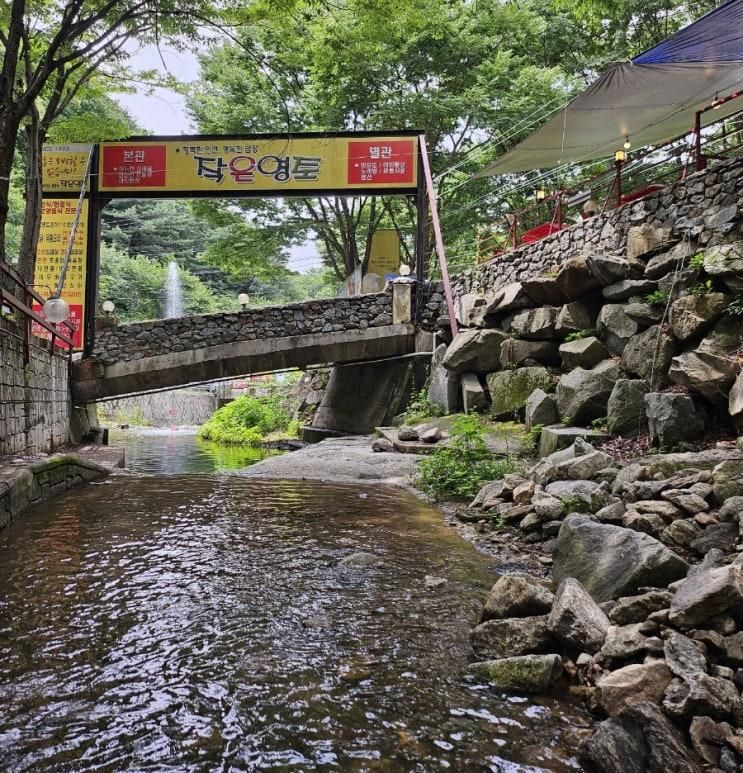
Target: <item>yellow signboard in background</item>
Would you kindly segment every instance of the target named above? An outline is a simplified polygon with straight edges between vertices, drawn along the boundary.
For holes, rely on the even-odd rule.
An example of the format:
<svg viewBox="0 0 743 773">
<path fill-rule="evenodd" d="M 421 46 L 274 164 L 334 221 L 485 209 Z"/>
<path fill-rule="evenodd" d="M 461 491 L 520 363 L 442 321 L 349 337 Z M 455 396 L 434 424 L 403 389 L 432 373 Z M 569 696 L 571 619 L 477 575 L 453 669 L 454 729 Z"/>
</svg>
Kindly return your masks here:
<svg viewBox="0 0 743 773">
<path fill-rule="evenodd" d="M 36 256 L 34 284 L 40 294 L 47 297 L 55 290 L 63 266 L 65 254 L 75 216 L 78 200 L 69 198 L 44 198 L 42 205 L 42 218 Z M 70 306 L 70 317 L 68 321 L 75 329 L 73 340 L 75 350 L 81 350 L 83 333 L 88 231 L 88 203 L 84 200 L 61 296 Z M 50 337 L 48 332 L 39 326 L 33 332 L 40 337 Z M 37 305 L 34 310 L 41 313 L 41 306 Z"/>
<path fill-rule="evenodd" d="M 92 145 L 74 144 L 72 145 L 50 145 L 44 146 L 42 157 L 42 189 L 44 194 L 79 193 Z"/>
<path fill-rule="evenodd" d="M 157 192 L 226 195 L 230 193 L 270 192 L 274 193 L 315 190 L 416 189 L 418 140 L 415 136 L 383 136 L 363 137 L 238 138 L 222 137 L 214 139 L 184 137 L 178 140 L 150 140 L 100 143 L 99 192 L 108 194 L 131 193 L 153 194 Z"/>
<path fill-rule="evenodd" d="M 372 239 L 369 262 L 367 268 L 367 273 L 373 273 L 383 278 L 391 274 L 398 274 L 400 263 L 400 236 L 398 231 L 393 229 L 376 230 L 372 235 Z"/>
</svg>

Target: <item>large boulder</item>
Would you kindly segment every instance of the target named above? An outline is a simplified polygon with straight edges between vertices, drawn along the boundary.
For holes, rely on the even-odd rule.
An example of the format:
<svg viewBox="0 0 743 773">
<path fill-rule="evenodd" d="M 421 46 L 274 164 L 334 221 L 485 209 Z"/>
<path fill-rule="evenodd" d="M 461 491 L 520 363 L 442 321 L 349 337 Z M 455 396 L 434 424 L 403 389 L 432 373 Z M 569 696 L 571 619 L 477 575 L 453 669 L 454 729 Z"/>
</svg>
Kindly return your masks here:
<svg viewBox="0 0 743 773">
<path fill-rule="evenodd" d="M 743 459 L 739 458 L 723 460 L 713 468 L 713 489 L 715 500 L 720 504 L 733 497 L 743 496 Z"/>
<path fill-rule="evenodd" d="M 649 326 L 659 323 L 663 317 L 664 309 L 662 305 L 650 303 L 642 301 L 643 302 L 636 302 L 628 303 L 624 308 L 626 315 L 642 326 Z"/>
<path fill-rule="evenodd" d="M 670 448 L 686 442 L 698 441 L 704 432 L 704 421 L 690 396 L 676 393 L 651 392 L 645 396 L 645 410 L 648 422 L 649 433 L 654 442 L 662 448 Z"/>
<path fill-rule="evenodd" d="M 679 265 L 683 265 L 685 261 L 694 254 L 695 249 L 694 245 L 686 241 L 683 241 L 674 246 L 671 250 L 663 253 L 654 255 L 647 263 L 645 270 L 645 275 L 652 279 L 659 279 L 666 275 Z"/>
<path fill-rule="evenodd" d="M 553 636 L 579 651 L 593 653 L 598 652 L 603 644 L 610 625 L 609 619 L 577 580 L 567 577 L 560 585 L 557 591 L 555 602 L 549 615 L 547 625 L 548 629 Z"/>
<path fill-rule="evenodd" d="M 743 432 L 743 370 L 738 375 L 733 385 L 730 390 L 728 400 L 728 412 L 732 419 L 734 424 L 739 432 Z"/>
<path fill-rule="evenodd" d="M 511 322 L 511 328 L 513 332 L 526 339 L 538 340 L 554 338 L 555 334 L 555 324 L 559 309 L 550 305 L 537 308 L 524 310 L 516 314 Z"/>
<path fill-rule="evenodd" d="M 506 285 L 495 293 L 490 299 L 485 311 L 485 316 L 498 316 L 517 309 L 527 308 L 533 305 L 533 302 L 524 289 L 521 283 L 516 282 Z"/>
<path fill-rule="evenodd" d="M 556 341 L 550 340 L 539 341 L 535 340 L 525 340 L 508 337 L 501 343 L 501 364 L 503 368 L 516 368 L 528 363 L 537 362 L 544 365 L 559 365 L 560 359 Z"/>
<path fill-rule="evenodd" d="M 575 301 L 566 304 L 560 309 L 555 324 L 555 332 L 562 335 L 592 329 L 595 323 L 596 313 L 589 304 L 583 301 Z"/>
<path fill-rule="evenodd" d="M 548 652 L 553 643 L 547 628 L 547 616 L 533 616 L 501 619 L 491 619 L 477 625 L 470 633 L 470 640 L 473 650 L 477 656 L 484 659 L 509 657 L 510 656 Z"/>
<path fill-rule="evenodd" d="M 625 257 L 613 254 L 589 254 L 587 258 L 589 269 L 602 286 L 609 286 L 621 280 L 643 275 L 644 264 L 636 260 L 629 260 Z"/>
<path fill-rule="evenodd" d="M 526 292 L 536 303 L 546 305 L 562 305 L 578 299 L 600 286 L 598 281 L 591 273 L 585 257 L 577 256 L 564 262 L 558 269 L 554 276 L 542 276 L 530 278 L 522 282 L 523 287 Z"/>
<path fill-rule="evenodd" d="M 558 535 L 553 555 L 553 579 L 557 584 L 569 577 L 575 577 L 598 603 L 636 592 L 641 587 L 660 587 L 684 577 L 688 569 L 686 562 L 651 536 L 621 527 L 594 522 L 589 516 L 574 514 L 565 519 Z"/>
<path fill-rule="evenodd" d="M 671 631 L 664 643 L 664 653 L 666 661 L 675 676 L 686 678 L 697 673 L 705 673 L 707 669 L 707 661 L 704 649 L 704 645 L 675 631 Z"/>
<path fill-rule="evenodd" d="M 556 597 L 533 576 L 519 573 L 511 573 L 501 576 L 493 586 L 485 602 L 482 613 L 482 620 L 537 616 L 548 613 Z"/>
<path fill-rule="evenodd" d="M 469 293 L 455 297 L 455 315 L 460 325 L 465 326 L 470 326 L 472 315 L 485 306 L 487 302 L 484 296 L 474 293 Z"/>
<path fill-rule="evenodd" d="M 710 352 L 726 356 L 732 356 L 740 347 L 743 336 L 743 322 L 735 316 L 726 315 L 719 320 L 702 340 L 697 348 L 700 351 Z"/>
<path fill-rule="evenodd" d="M 729 392 L 736 378 L 738 370 L 737 364 L 731 357 L 699 349 L 672 358 L 669 373 L 670 379 L 675 383 L 697 392 L 713 403 L 723 408 L 727 408 Z"/>
<path fill-rule="evenodd" d="M 718 719 L 733 718 L 737 721 L 741 706 L 740 696 L 733 682 L 723 678 L 711 676 L 701 672 L 687 676 L 685 679 L 675 678 L 668 687 L 662 706 L 671 717 L 690 720 L 693 716 L 702 714 Z"/>
<path fill-rule="evenodd" d="M 650 701 L 658 705 L 673 677 L 671 670 L 664 660 L 659 660 L 645 664 L 631 664 L 602 676 L 596 684 L 598 700 L 609 716 L 617 716 L 628 704 L 642 701 Z"/>
<path fill-rule="evenodd" d="M 729 297 L 722 293 L 709 293 L 702 295 L 685 295 L 671 303 L 669 320 L 673 334 L 676 339 L 684 343 L 707 332 L 719 318 L 728 303 Z"/>
<path fill-rule="evenodd" d="M 557 384 L 556 395 L 558 411 L 563 420 L 569 419 L 572 423 L 585 425 L 598 418 L 605 417 L 608 400 L 619 374 L 618 364 L 610 360 L 604 360 L 589 370 L 577 368 L 562 376 Z"/>
<path fill-rule="evenodd" d="M 618 379 L 614 385 L 607 404 L 607 429 L 613 435 L 629 437 L 644 433 L 646 427 L 645 406 L 644 396 L 651 390 L 645 380 Z"/>
<path fill-rule="evenodd" d="M 600 773 L 698 773 L 702 768 L 702 761 L 689 749 L 681 732 L 664 715 L 659 706 L 650 701 L 630 702 L 618 715 L 599 724 L 593 735 L 582 747 L 582 755 Z"/>
<path fill-rule="evenodd" d="M 731 244 L 724 244 L 709 248 L 704 253 L 704 268 L 705 272 L 713 276 L 718 276 L 725 277 L 743 273 L 743 242 L 739 241 Z"/>
<path fill-rule="evenodd" d="M 565 369 L 571 369 L 579 367 L 584 368 L 591 368 L 595 365 L 609 356 L 609 352 L 597 337 L 586 337 L 561 344 L 559 348 L 559 352 L 562 359 L 562 364 Z"/>
<path fill-rule="evenodd" d="M 709 619 L 743 602 L 743 565 L 732 564 L 725 566 L 694 572 L 679 585 L 671 602 L 669 617 L 671 624 L 683 629 L 695 628 Z"/>
<path fill-rule="evenodd" d="M 669 245 L 671 241 L 671 228 L 666 228 L 656 227 L 649 224 L 644 224 L 637 226 L 631 227 L 628 232 L 627 239 L 627 258 L 631 260 L 637 258 L 643 258 L 661 250 Z"/>
<path fill-rule="evenodd" d="M 460 378 L 460 382 L 463 408 L 465 412 L 480 412 L 485 410 L 488 405 L 488 400 L 487 395 L 478 377 L 475 373 L 463 373 Z"/>
<path fill-rule="evenodd" d="M 507 337 L 503 331 L 489 330 L 466 330 L 458 333 L 447 350 L 442 362 L 443 366 L 449 370 L 459 374 L 470 371 L 483 374 L 495 371 L 500 367 L 500 349 L 502 341 Z"/>
<path fill-rule="evenodd" d="M 573 446 L 576 439 L 582 439 L 592 443 L 608 440 L 608 434 L 599 430 L 579 427 L 545 426 L 541 432 L 538 453 L 539 457 L 546 457 L 556 452 Z"/>
<path fill-rule="evenodd" d="M 458 380 L 456 374 L 444 367 L 443 362 L 447 348 L 445 344 L 440 344 L 435 350 L 432 358 L 428 389 L 428 398 L 430 403 L 437 406 L 445 413 L 456 413 L 459 408 L 459 395 Z"/>
<path fill-rule="evenodd" d="M 632 337 L 628 342 L 622 355 L 621 365 L 623 370 L 648 382 L 655 389 L 659 389 L 668 383 L 668 372 L 674 352 L 674 343 L 672 338 L 660 325 L 656 325 Z"/>
<path fill-rule="evenodd" d="M 599 314 L 597 322 L 598 335 L 605 344 L 610 353 L 616 355 L 621 355 L 629 339 L 639 331 L 639 323 L 627 315 L 624 304 L 605 304 Z"/>
<path fill-rule="evenodd" d="M 537 694 L 544 692 L 559 679 L 563 671 L 562 661 L 559 655 L 552 654 L 546 655 L 529 655 L 505 658 L 474 663 L 470 665 L 469 670 L 474 673 L 490 680 L 496 688 L 509 691 Z"/>
<path fill-rule="evenodd" d="M 546 393 L 543 389 L 537 388 L 528 396 L 525 408 L 525 423 L 528 430 L 537 425 L 544 426 L 557 422 L 557 409 L 555 400 L 553 396 Z"/>
<path fill-rule="evenodd" d="M 521 414 L 526 405 L 529 396 L 536 388 L 550 389 L 553 382 L 552 377 L 545 367 L 531 366 L 492 373 L 486 378 L 491 397 L 491 413 L 494 418 L 513 418 L 514 414 Z"/>
<path fill-rule="evenodd" d="M 604 288 L 602 292 L 604 298 L 610 302 L 617 302 L 626 300 L 634 296 L 641 296 L 652 292 L 657 288 L 657 284 L 654 280 L 646 279 L 633 280 L 631 279 L 623 279 L 612 284 Z"/>
</svg>

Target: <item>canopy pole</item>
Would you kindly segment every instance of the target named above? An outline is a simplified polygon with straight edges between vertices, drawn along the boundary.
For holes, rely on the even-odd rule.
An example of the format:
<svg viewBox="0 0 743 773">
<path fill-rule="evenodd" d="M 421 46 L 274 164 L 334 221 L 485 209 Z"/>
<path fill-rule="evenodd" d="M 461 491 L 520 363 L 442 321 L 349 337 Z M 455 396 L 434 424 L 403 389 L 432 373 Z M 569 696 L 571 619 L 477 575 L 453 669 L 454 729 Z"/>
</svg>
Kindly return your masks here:
<svg viewBox="0 0 743 773">
<path fill-rule="evenodd" d="M 706 167 L 706 159 L 705 159 L 702 151 L 701 130 L 701 115 L 703 111 L 699 110 L 695 112 L 695 126 L 694 130 L 695 138 L 695 167 L 696 171 L 703 171 Z"/>
<path fill-rule="evenodd" d="M 451 332 L 454 338 L 458 333 L 458 327 L 449 277 L 437 206 L 437 200 L 430 168 L 425 135 L 420 134 L 419 141 L 422 165 L 424 173 L 431 214 L 431 218 L 433 227 L 437 254 L 444 287 L 444 292 L 449 316 Z"/>
</svg>

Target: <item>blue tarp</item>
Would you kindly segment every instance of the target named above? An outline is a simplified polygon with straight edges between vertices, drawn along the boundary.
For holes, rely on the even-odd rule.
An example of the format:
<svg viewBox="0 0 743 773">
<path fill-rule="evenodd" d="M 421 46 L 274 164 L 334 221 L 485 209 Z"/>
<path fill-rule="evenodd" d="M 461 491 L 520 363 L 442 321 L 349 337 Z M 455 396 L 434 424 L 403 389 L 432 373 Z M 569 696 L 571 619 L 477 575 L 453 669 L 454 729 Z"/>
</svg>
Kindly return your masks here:
<svg viewBox="0 0 743 773">
<path fill-rule="evenodd" d="M 743 0 L 731 0 L 708 13 L 690 25 L 680 30 L 656 46 L 632 60 L 635 64 L 651 64 L 697 62 L 743 62 Z"/>
</svg>

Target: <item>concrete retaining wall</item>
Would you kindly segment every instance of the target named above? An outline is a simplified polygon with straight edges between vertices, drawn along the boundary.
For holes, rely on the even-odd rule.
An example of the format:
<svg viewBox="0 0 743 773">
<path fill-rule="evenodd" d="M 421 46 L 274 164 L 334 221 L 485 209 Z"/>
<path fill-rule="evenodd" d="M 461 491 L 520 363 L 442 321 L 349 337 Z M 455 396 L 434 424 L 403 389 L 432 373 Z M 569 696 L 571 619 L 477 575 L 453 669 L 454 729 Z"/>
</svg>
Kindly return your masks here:
<svg viewBox="0 0 743 773">
<path fill-rule="evenodd" d="M 151 426 L 196 425 L 204 423 L 218 407 L 218 393 L 203 390 L 183 389 L 149 394 L 131 398 L 123 398 L 102 402 L 100 408 L 107 420 L 118 424 L 135 423 L 142 420 Z"/>
<path fill-rule="evenodd" d="M 0 320 L 0 456 L 27 455 L 52 451 L 68 442 L 71 406 L 68 379 L 68 361 L 66 357 L 50 353 L 47 344 L 36 339 L 30 348 L 30 360 L 27 366 L 24 362 L 22 342 L 15 325 L 6 320 Z"/>
</svg>

